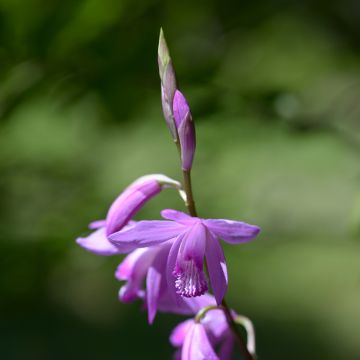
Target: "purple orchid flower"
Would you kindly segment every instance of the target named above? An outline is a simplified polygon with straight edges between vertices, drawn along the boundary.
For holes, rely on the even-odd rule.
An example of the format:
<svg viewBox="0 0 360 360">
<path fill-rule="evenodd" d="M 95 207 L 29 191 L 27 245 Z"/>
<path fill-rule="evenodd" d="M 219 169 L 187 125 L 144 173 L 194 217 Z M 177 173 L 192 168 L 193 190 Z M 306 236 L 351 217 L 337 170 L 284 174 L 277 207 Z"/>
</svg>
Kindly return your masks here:
<svg viewBox="0 0 360 360">
<path fill-rule="evenodd" d="M 173 240 L 166 243 L 155 246 L 136 249 L 125 257 L 116 270 L 115 275 L 118 280 L 126 281 L 126 284 L 121 287 L 119 293 L 119 299 L 123 302 L 128 303 L 138 299 L 143 299 L 148 310 L 148 320 L 150 324 L 154 321 L 157 311 L 168 312 L 186 315 L 195 314 L 202 308 L 208 305 L 213 299 L 211 296 L 206 294 L 197 298 L 184 298 L 175 294 L 171 294 L 172 289 L 168 287 L 166 276 L 167 257 L 172 246 Z M 144 282 L 147 284 L 144 289 Z"/>
<path fill-rule="evenodd" d="M 236 221 L 220 219 L 203 219 L 196 217 L 191 217 L 185 213 L 170 209 L 161 211 L 162 217 L 171 221 L 162 220 L 140 221 L 130 228 L 111 234 L 109 238 L 119 251 L 167 244 L 170 248 L 168 255 L 161 261 L 166 262 L 166 268 L 168 288 L 184 297 L 195 297 L 204 294 L 208 289 L 207 282 L 203 269 L 204 257 L 206 257 L 210 280 L 217 303 L 221 303 L 228 285 L 227 270 L 223 251 L 219 242 L 219 238 L 231 244 L 236 244 L 246 242 L 255 238 L 260 231 L 259 227 Z"/>
<path fill-rule="evenodd" d="M 87 237 L 80 237 L 75 241 L 85 249 L 98 255 L 102 255 L 106 256 L 129 252 L 124 248 L 120 249 L 112 244 L 108 239 L 109 235 L 122 229 L 129 227 L 134 224 L 130 220 L 144 205 L 149 200 L 161 192 L 164 187 L 173 187 L 179 189 L 181 188 L 180 183 L 164 175 L 158 174 L 153 174 L 141 177 L 135 181 L 124 190 L 112 204 L 109 209 L 105 220 L 100 220 L 90 223 L 89 228 L 96 230 Z"/>
<path fill-rule="evenodd" d="M 228 325 L 223 311 L 219 309 L 215 309 L 207 312 L 204 318 L 199 322 L 197 322 L 193 319 L 186 320 L 178 325 L 172 332 L 170 336 L 170 341 L 173 346 L 179 348 L 175 354 L 175 359 L 188 360 L 206 360 L 210 359 L 217 360 L 231 360 L 234 342 L 234 337 Z M 218 348 L 218 355 L 213 349 Z"/>
</svg>

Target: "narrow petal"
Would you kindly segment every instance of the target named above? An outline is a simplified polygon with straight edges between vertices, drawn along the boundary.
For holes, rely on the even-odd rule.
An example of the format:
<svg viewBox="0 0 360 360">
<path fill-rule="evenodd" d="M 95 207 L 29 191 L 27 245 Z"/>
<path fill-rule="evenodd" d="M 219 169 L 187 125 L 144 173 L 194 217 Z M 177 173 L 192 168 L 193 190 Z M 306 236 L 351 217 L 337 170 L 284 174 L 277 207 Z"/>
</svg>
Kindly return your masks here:
<svg viewBox="0 0 360 360">
<path fill-rule="evenodd" d="M 199 218 L 194 218 L 183 212 L 171 209 L 165 209 L 161 211 L 161 216 L 166 219 L 168 220 L 172 220 L 178 222 L 182 224 L 191 224 Z"/>
<path fill-rule="evenodd" d="M 239 243 L 246 242 L 253 239 L 257 236 L 260 231 L 259 227 L 255 225 L 251 225 L 246 223 L 237 221 L 222 219 L 208 219 L 204 221 L 205 225 L 217 236 L 229 243 L 234 244 Z"/>
<path fill-rule="evenodd" d="M 153 323 L 157 311 L 158 303 L 162 281 L 165 276 L 166 278 L 166 266 L 167 256 L 170 250 L 170 245 L 166 245 L 161 247 L 153 261 L 149 269 L 147 274 L 146 285 L 147 305 L 148 309 L 148 318 L 149 324 Z"/>
<path fill-rule="evenodd" d="M 76 239 L 77 244 L 89 251 L 98 255 L 108 256 L 118 254 L 122 252 L 107 239 L 104 226 L 103 227 L 93 232 L 87 237 L 80 237 Z"/>
<path fill-rule="evenodd" d="M 219 359 L 211 345 L 204 328 L 202 324 L 198 323 L 192 326 L 185 338 L 183 347 L 182 352 L 182 360 L 219 360 Z"/>
<path fill-rule="evenodd" d="M 170 343 L 175 347 L 179 347 L 183 345 L 186 336 L 189 330 L 190 330 L 194 323 L 194 319 L 189 319 L 187 320 L 182 322 L 175 327 L 171 333 L 170 338 Z"/>
<path fill-rule="evenodd" d="M 136 181 L 132 184 L 114 201 L 109 210 L 106 219 L 106 230 L 108 235 L 121 230 L 122 228 L 145 203 L 161 191 L 161 185 L 154 179 L 150 178 L 142 181 Z"/>
<path fill-rule="evenodd" d="M 115 233 L 109 236 L 109 239 L 120 249 L 135 249 L 141 247 L 146 247 L 160 244 L 179 235 L 186 228 L 182 225 L 171 221 L 158 221 L 155 220 L 151 221 L 140 221 L 127 229 Z"/>
<path fill-rule="evenodd" d="M 97 220 L 92 222 L 88 225 L 89 229 L 98 229 L 102 227 L 105 227 L 106 225 L 106 220 Z"/>
<path fill-rule="evenodd" d="M 115 273 L 115 277 L 119 280 L 124 280 L 128 282 L 120 289 L 119 296 L 120 300 L 127 303 L 135 300 L 143 295 L 143 281 L 149 268 L 157 255 L 159 249 L 155 247 L 151 248 L 143 248 L 137 249 L 131 253 L 127 256 L 125 258 L 118 267 Z"/>
<path fill-rule="evenodd" d="M 159 295 L 161 282 L 161 278 L 162 274 L 154 267 L 150 267 L 147 274 L 147 278 L 146 282 L 147 284 L 146 289 L 147 299 L 148 315 L 148 319 L 149 325 L 153 323 L 157 310 L 157 306 Z"/>
<path fill-rule="evenodd" d="M 169 294 L 169 296 L 171 299 L 172 308 L 176 310 L 179 305 L 179 298 L 180 298 L 176 293 L 175 283 L 174 279 L 173 272 L 174 271 L 179 250 L 181 244 L 184 236 L 184 234 L 182 234 L 177 237 L 172 245 L 168 256 L 166 268 L 166 276 Z"/>
<path fill-rule="evenodd" d="M 218 240 L 207 230 L 206 252 L 206 256 L 209 274 L 211 284 L 216 300 L 217 304 L 221 304 L 227 289 L 228 285 L 227 273 L 226 266 L 225 258 L 221 247 Z"/>
</svg>

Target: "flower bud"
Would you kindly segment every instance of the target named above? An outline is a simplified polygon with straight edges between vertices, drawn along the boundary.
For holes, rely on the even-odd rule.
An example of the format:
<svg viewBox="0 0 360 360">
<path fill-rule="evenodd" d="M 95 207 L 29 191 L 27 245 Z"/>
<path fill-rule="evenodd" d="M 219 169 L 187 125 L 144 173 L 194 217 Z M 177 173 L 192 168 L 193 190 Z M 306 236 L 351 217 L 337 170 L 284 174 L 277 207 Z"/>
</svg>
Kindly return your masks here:
<svg viewBox="0 0 360 360">
<path fill-rule="evenodd" d="M 161 28 L 160 33 L 158 51 L 158 57 L 159 73 L 161 81 L 161 87 L 162 105 L 164 116 L 168 126 L 174 142 L 177 142 L 177 131 L 176 129 L 172 106 L 175 92 L 177 87 L 176 82 L 175 72 L 164 35 L 164 34 Z"/>
<path fill-rule="evenodd" d="M 174 117 L 180 143 L 181 150 L 181 154 L 182 170 L 189 170 L 191 169 L 196 146 L 195 129 L 190 110 L 189 106 L 185 98 L 182 93 L 177 89 L 174 96 L 173 107 Z"/>
</svg>

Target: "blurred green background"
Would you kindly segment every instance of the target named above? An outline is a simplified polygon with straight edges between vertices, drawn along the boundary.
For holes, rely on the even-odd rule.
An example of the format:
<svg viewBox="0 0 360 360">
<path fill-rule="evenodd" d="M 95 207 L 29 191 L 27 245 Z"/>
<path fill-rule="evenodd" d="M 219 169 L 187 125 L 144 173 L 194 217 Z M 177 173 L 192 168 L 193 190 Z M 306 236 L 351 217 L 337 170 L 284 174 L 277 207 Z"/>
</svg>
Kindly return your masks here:
<svg viewBox="0 0 360 360">
<path fill-rule="evenodd" d="M 360 360 L 360 44 L 360 3 L 355 0 L 329 0 L 208 1 L 52 0 L 0 0 L 0 336 L 1 359 L 170 359 L 173 350 L 168 342 L 169 332 L 182 318 L 160 314 L 150 328 L 140 304 L 124 305 L 117 301 L 119 284 L 112 275 L 121 258 L 102 258 L 88 253 L 77 246 L 73 239 L 86 233 L 89 221 L 103 218 L 108 207 L 121 190 L 137 177 L 147 173 L 163 173 L 178 178 L 180 174 L 177 155 L 162 116 L 156 55 L 159 27 L 163 26 L 175 65 L 180 85 L 191 106 L 197 129 L 198 145 L 193 173 L 194 191 L 199 212 L 202 216 L 240 219 L 262 226 L 262 232 L 257 241 L 241 246 L 225 247 L 230 275 L 228 302 L 239 312 L 250 316 L 256 325 L 259 360 L 293 359 Z M 138 218 L 158 218 L 162 207 L 184 208 L 176 194 L 168 190 L 143 209 Z"/>
</svg>

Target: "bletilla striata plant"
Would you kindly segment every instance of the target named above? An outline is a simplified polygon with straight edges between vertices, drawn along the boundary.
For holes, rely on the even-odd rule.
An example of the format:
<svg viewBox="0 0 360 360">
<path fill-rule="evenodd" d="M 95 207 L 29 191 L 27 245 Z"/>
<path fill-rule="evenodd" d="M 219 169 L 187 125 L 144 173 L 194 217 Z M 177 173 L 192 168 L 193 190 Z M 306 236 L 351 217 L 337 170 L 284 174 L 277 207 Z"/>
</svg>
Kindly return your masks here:
<svg viewBox="0 0 360 360">
<path fill-rule="evenodd" d="M 220 239 L 234 246 L 254 239 L 260 231 L 259 227 L 238 221 L 223 219 L 206 219 L 198 217 L 193 196 L 191 182 L 191 170 L 196 146 L 195 129 L 189 106 L 183 94 L 178 89 L 173 65 L 164 36 L 161 29 L 158 52 L 158 60 L 161 83 L 161 94 L 163 113 L 172 137 L 179 151 L 183 178 L 183 184 L 164 175 L 154 174 L 143 176 L 127 187 L 114 201 L 108 211 L 105 219 L 92 222 L 89 227 L 94 230 L 90 235 L 76 239 L 77 243 L 88 251 L 104 256 L 122 254 L 127 254 L 116 270 L 115 277 L 121 281 L 125 281 L 119 292 L 119 300 L 126 303 L 141 299 L 148 311 L 148 321 L 152 324 L 158 311 L 189 315 L 194 317 L 179 324 L 173 331 L 170 337 L 171 344 L 177 348 L 175 359 L 192 360 L 232 359 L 234 342 L 238 343 L 243 359 L 255 359 L 255 340 L 253 327 L 250 319 L 239 315 L 228 307 L 225 301 L 225 295 L 228 285 L 227 266 Z M 172 209 L 166 209 L 161 212 L 162 220 L 151 220 L 135 221 L 131 218 L 150 200 L 166 188 L 178 191 L 188 210 L 188 214 Z M 247 343 L 243 339 L 236 324 L 242 325 L 247 333 Z"/>
</svg>

